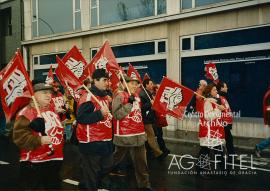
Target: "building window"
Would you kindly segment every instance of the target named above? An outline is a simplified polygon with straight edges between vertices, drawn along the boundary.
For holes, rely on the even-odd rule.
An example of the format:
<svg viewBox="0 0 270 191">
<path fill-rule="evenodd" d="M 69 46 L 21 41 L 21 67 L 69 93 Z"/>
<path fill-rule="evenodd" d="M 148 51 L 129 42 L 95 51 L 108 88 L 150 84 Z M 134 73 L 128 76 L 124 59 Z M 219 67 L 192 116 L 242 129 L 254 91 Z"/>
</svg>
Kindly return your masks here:
<svg viewBox="0 0 270 191">
<path fill-rule="evenodd" d="M 11 36 L 12 34 L 12 27 L 11 18 L 12 20 L 11 13 L 11 8 L 7 8 L 0 11 L 0 35 L 3 36 Z"/>
<path fill-rule="evenodd" d="M 182 44 L 181 42 L 182 46 L 182 50 L 191 50 L 191 38 L 190 37 L 188 38 L 182 38 Z"/>
<path fill-rule="evenodd" d="M 112 49 L 114 53 L 117 58 L 126 57 L 137 56 L 148 55 L 155 54 L 155 42 L 146 42 L 144 43 L 140 43 L 136 44 L 126 45 L 112 47 Z"/>
<path fill-rule="evenodd" d="M 270 42 L 270 36 L 264 34 L 270 34 L 270 26 L 266 26 L 264 27 L 252 28 L 240 30 L 231 31 L 208 34 L 200 35 L 194 37 L 195 43 L 195 50 L 205 49 L 216 48 L 234 46 L 252 44 L 263 43 Z"/>
<path fill-rule="evenodd" d="M 109 24 L 126 21 L 145 17 L 157 15 L 166 13 L 166 0 L 135 0 L 137 1 L 124 0 L 118 1 L 120 0 L 91 0 L 90 10 L 91 16 L 91 24 L 90 24 L 92 27 L 102 25 Z"/>
<path fill-rule="evenodd" d="M 58 57 L 63 58 L 66 53 L 58 53 L 54 54 L 40 55 L 37 55 L 33 56 L 33 61 L 34 65 L 43 65 L 52 64 L 56 64 L 56 56 L 60 56 Z"/>
<path fill-rule="evenodd" d="M 158 53 L 165 53 L 166 51 L 166 41 L 160 41 L 156 43 L 158 43 L 158 47 L 157 50 L 158 48 Z"/>
<path fill-rule="evenodd" d="M 41 0 L 32 0 L 32 33 L 33 37 L 48 35 L 76 30 L 81 29 L 81 19 L 80 0 L 47 0 L 45 1 Z"/>
<path fill-rule="evenodd" d="M 188 9 L 197 7 L 204 6 L 212 4 L 219 3 L 227 1 L 231 1 L 229 0 L 179 0 L 181 1 L 180 3 L 181 9 Z"/>
<path fill-rule="evenodd" d="M 98 49 L 96 48 L 92 48 L 91 51 L 90 57 L 91 59 L 95 56 L 98 51 Z"/>
</svg>

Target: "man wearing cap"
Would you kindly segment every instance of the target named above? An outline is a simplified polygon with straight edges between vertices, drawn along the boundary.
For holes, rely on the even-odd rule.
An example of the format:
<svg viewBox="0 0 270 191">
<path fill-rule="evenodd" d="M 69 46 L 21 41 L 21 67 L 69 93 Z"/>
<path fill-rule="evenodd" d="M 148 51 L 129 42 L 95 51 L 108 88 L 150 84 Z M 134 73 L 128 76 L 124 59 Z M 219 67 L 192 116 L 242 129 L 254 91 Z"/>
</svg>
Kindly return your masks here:
<svg viewBox="0 0 270 191">
<path fill-rule="evenodd" d="M 63 134 L 64 130 L 61 124 L 59 117 L 50 106 L 52 88 L 41 81 L 37 80 L 32 82 L 34 91 L 34 95 L 41 113 L 40 117 L 33 102 L 33 100 L 17 114 L 13 132 L 13 140 L 20 150 L 20 175 L 21 179 L 20 180 L 22 189 L 60 189 L 61 183 L 59 174 L 63 158 Z"/>
<path fill-rule="evenodd" d="M 113 154 L 112 133 L 112 118 L 109 109 L 110 104 L 106 90 L 108 86 L 109 81 L 109 77 L 107 73 L 104 69 L 96 69 L 92 75 L 93 83 L 90 90 L 96 97 L 99 101 L 99 103 L 92 97 L 90 93 L 86 92 L 82 95 L 79 101 L 78 105 L 77 120 L 78 124 L 77 129 L 77 136 L 79 143 L 79 149 L 82 155 L 82 161 L 81 166 L 83 177 L 79 185 L 82 189 L 88 189 L 86 190 L 96 191 L 98 187 L 99 182 L 104 175 L 109 172 L 112 166 L 113 161 L 112 152 Z"/>
<path fill-rule="evenodd" d="M 137 182 L 138 187 L 142 190 L 152 190 L 150 187 L 149 176 L 147 164 L 145 145 L 144 145 L 147 139 L 144 128 L 141 111 L 141 102 L 140 98 L 136 92 L 139 82 L 137 78 L 125 76 L 125 79 L 127 83 L 127 87 L 124 91 L 120 89 L 114 96 L 113 101 L 112 108 L 114 119 L 114 139 L 113 141 L 116 146 L 116 149 L 114 155 L 114 166 L 120 163 L 128 152 L 130 153 L 135 170 L 135 174 Z M 130 90 L 131 95 L 128 94 L 127 88 Z"/>
</svg>

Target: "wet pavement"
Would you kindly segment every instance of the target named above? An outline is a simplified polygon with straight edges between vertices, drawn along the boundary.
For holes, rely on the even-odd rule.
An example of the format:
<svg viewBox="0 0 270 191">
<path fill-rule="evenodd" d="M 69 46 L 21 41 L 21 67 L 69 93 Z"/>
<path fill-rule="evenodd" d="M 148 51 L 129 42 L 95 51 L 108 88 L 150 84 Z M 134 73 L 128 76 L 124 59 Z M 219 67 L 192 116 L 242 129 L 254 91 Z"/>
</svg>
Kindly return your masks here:
<svg viewBox="0 0 270 191">
<path fill-rule="evenodd" d="M 168 148 L 171 150 L 171 154 L 162 162 L 156 160 L 152 158 L 147 159 L 150 171 L 150 180 L 153 188 L 158 191 L 213 191 L 221 190 L 240 191 L 256 191 L 254 190 L 266 191 L 270 191 L 270 157 L 258 158 L 252 155 L 251 151 L 237 150 L 241 157 L 240 161 L 235 162 L 235 169 L 227 172 L 234 175 L 225 176 L 223 172 L 218 170 L 208 176 L 208 179 L 202 178 L 196 175 L 195 167 L 202 164 L 206 167 L 214 168 L 215 163 L 213 161 L 210 165 L 203 163 L 198 163 L 197 157 L 199 148 L 197 144 L 179 143 L 167 143 Z M 16 190 L 18 187 L 19 168 L 18 155 L 18 151 L 14 144 L 0 139 L 0 190 Z M 78 168 L 80 161 L 80 156 L 77 147 L 71 144 L 66 144 L 64 149 L 65 157 L 61 174 L 62 180 L 67 180 L 72 183 L 62 183 L 63 190 L 78 190 L 76 184 L 80 178 L 80 171 Z M 102 182 L 103 188 L 114 191 L 137 191 L 136 184 L 132 163 L 128 162 L 128 168 L 127 175 L 122 177 L 116 176 L 106 176 Z M 211 160 L 214 160 L 213 155 Z M 239 169 L 243 168 L 247 169 Z"/>
</svg>

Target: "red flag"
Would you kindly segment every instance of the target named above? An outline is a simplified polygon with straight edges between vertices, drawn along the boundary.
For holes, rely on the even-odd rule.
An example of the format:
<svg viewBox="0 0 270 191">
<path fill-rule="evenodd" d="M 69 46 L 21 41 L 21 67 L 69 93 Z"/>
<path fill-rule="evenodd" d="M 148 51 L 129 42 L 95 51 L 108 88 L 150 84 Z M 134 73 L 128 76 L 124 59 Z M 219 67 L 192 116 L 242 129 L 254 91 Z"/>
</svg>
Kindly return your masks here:
<svg viewBox="0 0 270 191">
<path fill-rule="evenodd" d="M 53 73 L 52 65 L 51 64 L 50 69 L 46 78 L 45 83 L 49 85 L 50 85 L 54 82 Z"/>
<path fill-rule="evenodd" d="M 157 111 L 162 114 L 167 114 L 175 117 L 179 119 L 182 119 L 183 117 L 187 106 L 191 100 L 194 94 L 194 92 L 188 88 L 171 80 L 166 77 L 163 77 L 163 79 L 157 93 L 153 104 L 153 108 Z"/>
<path fill-rule="evenodd" d="M 209 79 L 215 82 L 218 82 L 218 77 L 219 79 L 216 66 L 214 63 L 209 63 L 205 65 L 205 69 L 204 69 L 206 73 L 205 75 L 207 79 Z"/>
<path fill-rule="evenodd" d="M 111 85 L 110 86 L 113 92 L 119 87 L 120 79 L 120 78 L 119 74 L 115 71 L 111 71 L 110 82 Z"/>
<path fill-rule="evenodd" d="M 141 84 L 142 82 L 140 75 L 136 69 L 129 63 L 129 67 L 127 73 L 127 74 L 129 77 L 138 79 L 140 82 Z"/>
<path fill-rule="evenodd" d="M 75 75 L 61 60 L 58 56 L 56 58 L 58 63 L 58 67 L 56 68 L 55 72 L 61 84 L 64 88 L 68 89 L 71 95 L 75 98 L 77 97 L 76 93 L 77 89 L 78 89 L 83 85 L 82 83 Z M 72 90 L 74 91 L 71 91 Z"/>
<path fill-rule="evenodd" d="M 84 69 L 87 64 L 86 60 L 84 58 L 79 50 L 76 46 L 73 46 L 71 50 L 62 58 L 62 62 L 74 73 L 77 78 L 83 78 L 83 73 Z"/>
<path fill-rule="evenodd" d="M 97 69 L 105 69 L 110 72 L 110 71 L 115 70 L 120 70 L 120 67 L 117 62 L 113 52 L 110 46 L 108 41 L 106 41 L 96 54 L 89 64 L 85 67 L 84 74 L 84 76 L 92 76 L 93 72 Z M 89 73 L 90 71 L 90 75 Z"/>
<path fill-rule="evenodd" d="M 2 74 L 2 79 L 0 82 L 0 92 L 3 109 L 5 112 L 8 119 L 9 119 L 15 114 L 17 110 L 28 104 L 30 99 L 31 95 L 35 95 L 34 94 L 30 80 L 26 70 L 21 56 L 19 52 L 19 50 L 15 55 L 11 61 L 11 63 L 5 70 Z M 25 94 L 28 90 L 27 96 L 25 96 Z"/>
<path fill-rule="evenodd" d="M 150 80 L 151 79 L 149 75 L 147 74 L 149 73 L 145 73 L 143 80 L 143 81 L 149 79 Z"/>
</svg>

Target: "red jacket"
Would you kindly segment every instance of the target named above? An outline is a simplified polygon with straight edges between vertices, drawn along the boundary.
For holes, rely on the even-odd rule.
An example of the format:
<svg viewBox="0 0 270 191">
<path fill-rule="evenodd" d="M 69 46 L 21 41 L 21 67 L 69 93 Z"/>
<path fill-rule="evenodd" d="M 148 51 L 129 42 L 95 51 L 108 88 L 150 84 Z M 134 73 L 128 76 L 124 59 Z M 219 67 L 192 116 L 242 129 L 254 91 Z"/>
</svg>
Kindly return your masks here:
<svg viewBox="0 0 270 191">
<path fill-rule="evenodd" d="M 77 137 L 80 143 L 88 143 L 98 141 L 111 141 L 112 139 L 112 117 L 108 115 L 104 118 L 104 119 L 95 123 L 89 124 L 82 124 L 78 123 L 77 130 Z M 85 93 L 80 99 L 78 104 L 78 108 L 84 103 L 90 101 L 94 104 L 95 108 L 95 111 L 101 109 L 101 106 L 87 93 Z M 103 97 L 96 96 L 98 100 L 104 104 L 106 104 L 109 109 L 109 100 L 107 96 Z"/>
<path fill-rule="evenodd" d="M 42 162 L 54 160 L 63 160 L 63 146 L 64 142 L 63 139 L 64 129 L 60 121 L 59 116 L 50 109 L 43 109 L 45 110 L 41 110 L 41 114 L 45 121 L 45 128 L 46 126 L 45 132 L 47 135 L 51 137 L 54 150 L 54 154 L 50 156 L 46 155 L 48 154 L 46 153 L 50 151 L 49 145 L 43 145 L 32 151 L 30 151 L 22 149 L 20 155 L 20 157 L 21 161 Z M 27 106 L 19 112 L 17 117 L 22 116 L 26 117 L 27 119 L 31 121 L 36 118 L 37 118 L 37 112 L 35 108 Z M 32 130 L 32 134 L 36 136 L 41 136 L 41 134 L 37 132 L 33 131 Z"/>
<path fill-rule="evenodd" d="M 222 121 L 226 122 L 228 124 L 232 124 L 233 122 L 233 118 L 231 109 L 229 104 L 226 98 L 222 96 L 220 96 L 221 102 L 221 104 L 226 108 L 223 112 L 222 110 Z"/>
<path fill-rule="evenodd" d="M 141 101 L 138 95 L 136 93 L 135 97 L 135 101 L 133 102 L 133 106 L 131 111 L 127 116 L 120 120 L 113 119 L 114 123 L 114 135 L 117 136 L 133 136 L 143 134 L 145 134 L 144 125 L 142 121 L 141 106 Z M 127 92 L 121 92 L 119 93 L 123 98 L 123 105 L 127 104 L 128 103 L 129 95 Z"/>
</svg>

